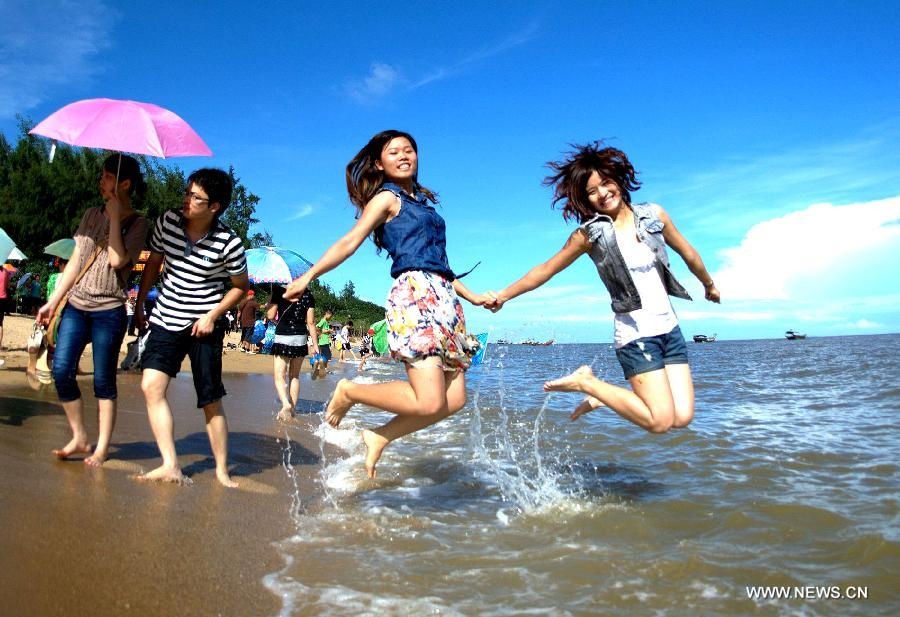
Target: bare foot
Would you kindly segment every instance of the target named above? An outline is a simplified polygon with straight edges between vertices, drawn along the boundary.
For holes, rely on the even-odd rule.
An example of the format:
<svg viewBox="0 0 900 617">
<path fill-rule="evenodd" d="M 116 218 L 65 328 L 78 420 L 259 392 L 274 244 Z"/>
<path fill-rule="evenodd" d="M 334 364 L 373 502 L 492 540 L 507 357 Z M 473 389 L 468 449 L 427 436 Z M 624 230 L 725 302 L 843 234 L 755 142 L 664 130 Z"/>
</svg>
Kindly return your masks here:
<svg viewBox="0 0 900 617">
<path fill-rule="evenodd" d="M 571 421 L 576 420 L 584 414 L 603 406 L 605 406 L 598 399 L 588 396 L 577 406 L 570 416 Z"/>
<path fill-rule="evenodd" d="M 580 367 L 572 373 L 566 376 L 550 381 L 545 382 L 543 389 L 546 391 L 579 391 L 584 381 L 593 378 L 592 370 L 589 366 L 585 365 Z"/>
<path fill-rule="evenodd" d="M 349 409 L 354 403 L 346 396 L 346 389 L 351 382 L 347 379 L 341 379 L 336 386 L 326 409 L 325 421 L 334 428 L 337 428 Z"/>
<path fill-rule="evenodd" d="M 227 471 L 221 471 L 217 470 L 216 475 L 219 482 L 224 486 L 228 488 L 238 488 L 238 483 L 232 480 L 229 475 Z"/>
<path fill-rule="evenodd" d="M 366 449 L 365 464 L 366 471 L 369 478 L 376 478 L 376 465 L 380 458 L 384 449 L 389 444 L 388 440 L 370 430 L 363 430 L 362 437 Z"/>
<path fill-rule="evenodd" d="M 284 407 L 277 413 L 276 418 L 277 421 L 287 423 L 291 421 L 293 415 L 289 407 L 285 408 Z"/>
<path fill-rule="evenodd" d="M 107 459 L 107 452 L 105 451 L 96 450 L 91 456 L 84 459 L 84 464 L 91 467 L 101 467 Z"/>
<path fill-rule="evenodd" d="M 85 441 L 81 441 L 74 438 L 61 449 L 55 449 L 51 452 L 60 460 L 66 460 L 71 454 L 90 454 L 91 450 L 91 446 Z"/>
<path fill-rule="evenodd" d="M 183 485 L 189 485 L 193 484 L 192 480 L 183 474 L 179 467 L 170 467 L 163 465 L 147 473 L 132 476 L 135 480 L 147 482 L 162 482 L 173 483 Z"/>
</svg>

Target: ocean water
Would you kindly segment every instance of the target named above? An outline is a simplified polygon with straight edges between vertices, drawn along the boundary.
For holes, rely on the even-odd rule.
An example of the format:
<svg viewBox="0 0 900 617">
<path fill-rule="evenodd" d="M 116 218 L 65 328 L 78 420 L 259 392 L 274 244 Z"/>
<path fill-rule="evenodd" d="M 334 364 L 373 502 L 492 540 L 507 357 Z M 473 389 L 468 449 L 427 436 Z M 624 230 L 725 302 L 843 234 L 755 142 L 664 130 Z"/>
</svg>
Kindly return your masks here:
<svg viewBox="0 0 900 617">
<path fill-rule="evenodd" d="M 611 345 L 490 346 L 485 364 L 468 372 L 469 403 L 455 417 L 389 445 L 379 465 L 377 481 L 363 479 L 360 428 L 380 424 L 391 416 L 368 408 L 353 408 L 338 431 L 323 425 L 316 430 L 323 446 L 319 496 L 285 496 L 296 525 L 296 533 L 275 543 L 286 564 L 263 581 L 283 601 L 282 615 L 900 615 L 900 384 L 899 335 L 730 342 L 688 344 L 697 397 L 695 420 L 688 428 L 651 436 L 604 408 L 571 422 L 567 416 L 580 399 L 576 394 L 541 392 L 542 382 L 589 363 L 597 376 L 623 384 Z M 399 366 L 375 363 L 358 380 L 373 382 L 401 377 Z M 749 587 L 789 587 L 792 598 L 750 598 Z"/>
</svg>

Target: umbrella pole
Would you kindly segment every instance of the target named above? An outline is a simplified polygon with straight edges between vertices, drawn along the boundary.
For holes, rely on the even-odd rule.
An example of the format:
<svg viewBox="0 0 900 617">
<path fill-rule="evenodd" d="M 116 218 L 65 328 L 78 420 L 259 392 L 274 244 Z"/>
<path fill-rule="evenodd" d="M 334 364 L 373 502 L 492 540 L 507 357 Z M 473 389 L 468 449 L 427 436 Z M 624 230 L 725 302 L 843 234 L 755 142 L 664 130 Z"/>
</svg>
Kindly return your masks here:
<svg viewBox="0 0 900 617">
<path fill-rule="evenodd" d="M 118 161 L 116 177 L 116 181 L 114 189 L 114 194 L 117 196 L 119 177 L 121 166 L 122 156 L 121 151 L 118 155 Z"/>
</svg>

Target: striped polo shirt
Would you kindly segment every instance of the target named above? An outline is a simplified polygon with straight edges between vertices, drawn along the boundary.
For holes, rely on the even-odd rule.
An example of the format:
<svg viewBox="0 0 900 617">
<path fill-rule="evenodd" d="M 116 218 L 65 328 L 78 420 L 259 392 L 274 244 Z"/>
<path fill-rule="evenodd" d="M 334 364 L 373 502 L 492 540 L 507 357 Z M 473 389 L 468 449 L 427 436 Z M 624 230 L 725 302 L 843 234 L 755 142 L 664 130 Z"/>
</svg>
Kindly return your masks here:
<svg viewBox="0 0 900 617">
<path fill-rule="evenodd" d="M 241 239 L 231 230 L 216 220 L 208 233 L 196 243 L 191 242 L 184 229 L 184 216 L 180 211 L 170 210 L 158 218 L 149 245 L 150 250 L 164 255 L 163 280 L 161 290 L 151 315 L 150 322 L 171 331 L 179 331 L 191 326 L 201 317 L 219 304 L 224 296 L 229 278 L 246 272 L 247 264 Z"/>
</svg>

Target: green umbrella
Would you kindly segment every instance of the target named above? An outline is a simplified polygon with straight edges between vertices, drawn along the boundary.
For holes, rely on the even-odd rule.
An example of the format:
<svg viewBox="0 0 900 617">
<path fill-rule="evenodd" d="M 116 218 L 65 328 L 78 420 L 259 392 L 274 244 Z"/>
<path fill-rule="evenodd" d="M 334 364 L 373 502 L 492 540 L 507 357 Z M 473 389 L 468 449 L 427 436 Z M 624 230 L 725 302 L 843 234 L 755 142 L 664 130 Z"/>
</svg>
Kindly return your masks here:
<svg viewBox="0 0 900 617">
<path fill-rule="evenodd" d="M 63 238 L 52 243 L 44 248 L 44 253 L 61 258 L 67 261 L 71 259 L 72 254 L 75 248 L 75 240 L 72 238 Z"/>
<path fill-rule="evenodd" d="M 0 229 L 0 262 L 5 262 L 16 247 L 14 242 L 1 227 Z"/>
</svg>

